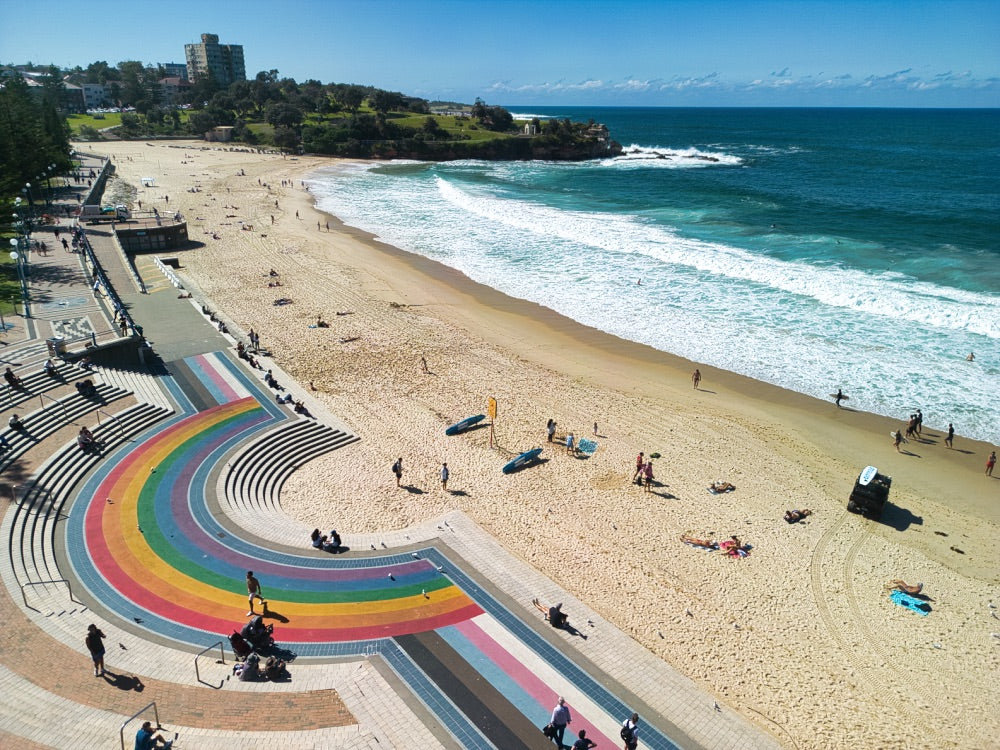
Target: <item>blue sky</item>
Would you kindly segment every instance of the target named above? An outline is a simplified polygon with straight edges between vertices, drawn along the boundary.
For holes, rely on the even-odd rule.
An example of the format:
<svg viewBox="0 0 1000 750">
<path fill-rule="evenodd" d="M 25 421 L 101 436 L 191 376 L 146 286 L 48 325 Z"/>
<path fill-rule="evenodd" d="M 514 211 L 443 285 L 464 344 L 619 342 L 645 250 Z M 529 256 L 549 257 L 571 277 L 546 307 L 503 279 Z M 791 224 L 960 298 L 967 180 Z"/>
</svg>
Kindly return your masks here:
<svg viewBox="0 0 1000 750">
<path fill-rule="evenodd" d="M 1000 4 L 997 0 L 869 1 L 581 0 L 285 0 L 185 1 L 88 4 L 78 0 L 0 3 L 0 62 L 52 63 L 70 67 L 96 61 L 184 62 L 183 44 L 198 41 L 201 33 L 217 33 L 222 42 L 244 45 L 248 76 L 269 68 L 296 79 L 369 84 L 427 98 L 512 105 L 1000 107 Z"/>
</svg>

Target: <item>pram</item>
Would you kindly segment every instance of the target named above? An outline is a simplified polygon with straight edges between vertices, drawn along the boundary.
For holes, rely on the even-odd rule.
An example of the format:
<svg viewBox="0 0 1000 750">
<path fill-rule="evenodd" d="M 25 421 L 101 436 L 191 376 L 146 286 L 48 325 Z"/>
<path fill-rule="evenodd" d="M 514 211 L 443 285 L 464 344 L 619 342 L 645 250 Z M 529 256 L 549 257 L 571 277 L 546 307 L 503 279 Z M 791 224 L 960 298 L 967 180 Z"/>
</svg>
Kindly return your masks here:
<svg viewBox="0 0 1000 750">
<path fill-rule="evenodd" d="M 229 641 L 235 655 L 238 659 L 243 660 L 253 652 L 253 648 L 239 632 L 234 631 L 229 637 Z"/>
<path fill-rule="evenodd" d="M 272 636 L 273 630 L 273 625 L 269 624 L 265 625 L 261 616 L 257 615 L 245 624 L 241 632 L 242 637 L 249 643 L 253 650 L 258 652 L 271 646 L 275 643 Z"/>
</svg>

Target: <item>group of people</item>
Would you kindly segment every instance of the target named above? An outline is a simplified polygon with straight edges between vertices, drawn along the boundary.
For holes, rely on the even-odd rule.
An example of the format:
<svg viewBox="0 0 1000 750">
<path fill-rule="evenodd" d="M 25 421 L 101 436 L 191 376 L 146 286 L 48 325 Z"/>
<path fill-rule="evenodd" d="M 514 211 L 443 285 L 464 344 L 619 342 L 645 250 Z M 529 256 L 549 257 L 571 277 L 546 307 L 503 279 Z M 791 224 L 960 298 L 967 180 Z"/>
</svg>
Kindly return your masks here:
<svg viewBox="0 0 1000 750">
<path fill-rule="evenodd" d="M 322 535 L 317 527 L 311 534 L 311 547 L 330 552 L 339 552 L 342 548 L 342 539 L 335 529 L 331 530 L 328 535 Z"/>
<path fill-rule="evenodd" d="M 396 479 L 397 487 L 400 487 L 403 473 L 403 461 L 402 457 L 398 457 L 391 465 L 391 470 Z M 450 470 L 447 463 L 443 462 L 438 472 L 443 491 L 447 491 L 447 487 L 450 476 Z"/>
<path fill-rule="evenodd" d="M 640 452 L 636 459 L 635 471 L 632 478 L 632 482 L 643 486 L 645 492 L 650 492 L 654 478 L 652 459 L 645 456 L 644 452 Z"/>
<path fill-rule="evenodd" d="M 585 729 L 580 729 L 577 733 L 577 738 L 570 747 L 564 743 L 565 732 L 572 721 L 572 715 L 569 707 L 563 697 L 559 697 L 555 706 L 552 711 L 549 723 L 542 729 L 545 736 L 552 740 L 560 750 L 589 750 L 596 747 L 596 743 L 588 737 Z M 638 743 L 639 732 L 638 728 L 639 718 L 637 713 L 633 713 L 621 723 L 620 733 L 624 750 L 636 750 Z"/>
</svg>

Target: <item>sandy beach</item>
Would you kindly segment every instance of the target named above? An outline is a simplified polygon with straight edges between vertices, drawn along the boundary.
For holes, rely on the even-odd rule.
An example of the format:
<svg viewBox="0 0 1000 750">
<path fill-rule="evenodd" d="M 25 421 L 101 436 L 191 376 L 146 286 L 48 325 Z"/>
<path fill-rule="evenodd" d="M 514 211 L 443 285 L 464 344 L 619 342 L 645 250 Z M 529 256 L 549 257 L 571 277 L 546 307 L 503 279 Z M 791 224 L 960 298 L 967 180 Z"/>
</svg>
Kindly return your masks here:
<svg viewBox="0 0 1000 750">
<path fill-rule="evenodd" d="M 844 408 L 671 356 L 578 324 L 541 306 L 507 297 L 433 261 L 388 246 L 316 210 L 302 180 L 319 168 L 337 165 L 329 159 L 258 154 L 214 144 L 170 142 L 77 144 L 78 150 L 112 155 L 120 177 L 137 187 L 144 208 L 183 212 L 196 248 L 176 252 L 184 280 L 244 332 L 254 327 L 276 362 L 360 436 L 361 442 L 304 466 L 283 488 L 282 508 L 308 527 L 335 525 L 342 534 L 401 528 L 456 508 L 470 516 L 505 546 L 789 748 L 998 747 L 1000 638 L 997 537 L 1000 478 L 983 475 L 990 446 L 955 436 L 955 451 L 945 448 L 943 425 L 930 425 L 898 454 L 888 435 L 900 422 Z M 893 477 L 891 505 L 880 524 L 846 512 L 846 501 L 858 472 L 869 463 Z M 891 602 L 883 587 L 892 579 L 923 583 L 933 611 L 922 617 Z M 695 549 L 678 541 L 682 533 L 722 540 L 735 535 L 753 547 L 743 560 Z M 485 410 L 491 396 L 499 402 L 493 449 L 488 428 L 446 438 L 444 427 Z M 631 483 L 637 452 L 658 453 L 652 493 Z M 541 445 L 543 463 L 507 477 L 499 469 L 513 455 Z M 568 432 L 600 444 L 590 458 L 568 453 L 562 442 Z M 786 524 L 784 511 L 808 507 L 814 514 L 800 524 Z M 714 496 L 705 489 L 714 480 L 731 481 L 737 490 Z M 403 488 L 398 488 L 389 466 L 403 458 Z M 446 493 L 438 480 L 442 462 L 452 471 Z M 548 418 L 557 422 L 555 443 L 545 441 Z M 704 376 L 697 391 L 689 378 L 696 366 Z M 155 187 L 141 188 L 142 177 L 155 177 Z M 274 268 L 282 286 L 267 287 Z M 311 327 L 321 315 L 330 327 Z"/>
</svg>

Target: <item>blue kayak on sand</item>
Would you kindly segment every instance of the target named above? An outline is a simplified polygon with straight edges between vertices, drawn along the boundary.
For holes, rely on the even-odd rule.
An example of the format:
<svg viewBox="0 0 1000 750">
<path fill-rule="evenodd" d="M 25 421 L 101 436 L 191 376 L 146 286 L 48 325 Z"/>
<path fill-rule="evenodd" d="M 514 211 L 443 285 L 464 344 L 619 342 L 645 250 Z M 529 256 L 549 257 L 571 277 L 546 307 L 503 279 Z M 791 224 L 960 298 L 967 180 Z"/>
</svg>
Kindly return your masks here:
<svg viewBox="0 0 1000 750">
<path fill-rule="evenodd" d="M 506 474 L 514 471 L 527 465 L 535 460 L 542 452 L 543 448 L 534 448 L 519 455 L 502 467 L 502 472 Z"/>
<path fill-rule="evenodd" d="M 486 418 L 484 414 L 479 414 L 462 420 L 446 428 L 445 433 L 447 435 L 455 435 L 462 432 Z"/>
</svg>

